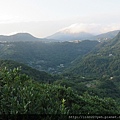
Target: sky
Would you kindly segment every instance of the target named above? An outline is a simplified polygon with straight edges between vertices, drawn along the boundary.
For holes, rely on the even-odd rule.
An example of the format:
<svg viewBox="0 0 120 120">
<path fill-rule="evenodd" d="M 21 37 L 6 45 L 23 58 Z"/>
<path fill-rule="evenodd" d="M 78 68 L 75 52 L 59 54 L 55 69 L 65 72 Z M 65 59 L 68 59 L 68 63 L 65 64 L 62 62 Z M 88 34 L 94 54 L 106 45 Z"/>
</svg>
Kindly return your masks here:
<svg viewBox="0 0 120 120">
<path fill-rule="evenodd" d="M 98 34 L 114 30 L 116 30 L 120 29 L 120 0 L 0 0 L 0 35 L 9 35 L 20 32 L 26 32 L 31 34 L 37 37 L 45 37 L 53 34 L 59 31 L 70 32 L 74 33 L 79 32 L 87 32 L 95 34 Z"/>
</svg>

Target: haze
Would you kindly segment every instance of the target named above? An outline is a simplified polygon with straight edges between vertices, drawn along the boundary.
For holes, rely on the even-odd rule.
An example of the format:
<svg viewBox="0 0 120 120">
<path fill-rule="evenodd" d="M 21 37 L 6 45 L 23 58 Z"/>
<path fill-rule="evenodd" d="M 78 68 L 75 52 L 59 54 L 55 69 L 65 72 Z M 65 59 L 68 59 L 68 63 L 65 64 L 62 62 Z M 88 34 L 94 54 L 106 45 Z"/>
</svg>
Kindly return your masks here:
<svg viewBox="0 0 120 120">
<path fill-rule="evenodd" d="M 19 32 L 27 32 L 37 37 L 45 37 L 55 33 L 55 32 L 62 31 L 76 32 L 80 32 L 82 31 L 91 33 L 96 34 L 120 29 L 120 0 L 0 0 L 0 35 L 8 35 Z"/>
</svg>

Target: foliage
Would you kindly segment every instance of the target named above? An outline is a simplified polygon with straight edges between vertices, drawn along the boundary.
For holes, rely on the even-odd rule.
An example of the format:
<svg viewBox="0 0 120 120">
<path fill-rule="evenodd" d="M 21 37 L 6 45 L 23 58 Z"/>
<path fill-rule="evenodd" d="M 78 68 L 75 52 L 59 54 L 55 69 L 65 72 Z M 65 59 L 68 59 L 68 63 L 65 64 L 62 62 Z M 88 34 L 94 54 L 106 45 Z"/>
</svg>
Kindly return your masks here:
<svg viewBox="0 0 120 120">
<path fill-rule="evenodd" d="M 51 75 L 43 71 L 40 71 L 32 68 L 24 64 L 20 63 L 10 60 L 0 60 L 0 67 L 1 69 L 5 67 L 7 67 L 9 69 L 13 69 L 19 66 L 20 67 L 22 68 L 20 72 L 21 74 L 25 74 L 31 77 L 31 78 L 40 82 L 48 82 L 54 80 L 54 77 Z"/>
<path fill-rule="evenodd" d="M 96 96 L 91 96 L 87 93 L 86 93 L 82 96 L 80 96 L 76 93 L 70 88 L 66 88 L 58 85 L 47 84 L 39 83 L 30 79 L 29 77 L 23 74 L 20 74 L 20 69 L 18 68 L 13 68 L 15 69 L 9 71 L 6 67 L 5 69 L 0 71 L 0 82 L 1 88 L 0 86 L 1 96 L 0 95 L 1 102 L 1 106 L 0 113 L 11 114 L 117 114 L 118 112 L 118 108 L 116 103 L 113 99 L 109 98 L 106 98 L 102 99 Z"/>
<path fill-rule="evenodd" d="M 80 77 L 74 78 L 76 77 L 72 78 L 64 78 L 60 80 L 54 81 L 54 84 L 63 86 L 67 87 L 71 87 L 75 92 L 76 90 L 79 95 L 83 95 L 84 92 L 88 92 L 90 95 L 95 96 L 95 95 L 100 97 L 101 98 L 108 97 L 112 98 L 116 100 L 120 99 L 120 89 L 119 85 L 120 87 L 120 82 L 116 80 L 111 80 L 106 78 L 102 79 L 104 78 L 83 78 L 79 76 Z"/>
</svg>

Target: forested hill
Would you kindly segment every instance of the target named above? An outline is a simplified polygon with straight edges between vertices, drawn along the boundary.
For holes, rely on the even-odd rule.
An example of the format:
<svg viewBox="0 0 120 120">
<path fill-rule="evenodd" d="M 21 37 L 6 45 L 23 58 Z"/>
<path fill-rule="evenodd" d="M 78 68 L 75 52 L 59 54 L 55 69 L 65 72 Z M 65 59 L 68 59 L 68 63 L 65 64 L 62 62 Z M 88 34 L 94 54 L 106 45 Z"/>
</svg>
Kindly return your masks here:
<svg viewBox="0 0 120 120">
<path fill-rule="evenodd" d="M 10 60 L 0 60 L 0 70 L 6 68 L 11 69 L 11 70 L 18 67 L 21 68 L 21 74 L 25 74 L 32 78 L 32 79 L 36 80 L 40 82 L 49 82 L 49 80 L 54 80 L 54 77 L 47 73 L 43 71 L 39 71 L 28 66 L 24 64 L 20 63 Z"/>
<path fill-rule="evenodd" d="M 55 73 L 65 68 L 75 59 L 79 56 L 83 56 L 93 49 L 99 42 L 95 41 L 91 41 L 87 40 L 88 41 L 85 41 L 77 43 L 67 42 L 57 43 L 50 43 L 34 42 L 14 42 L 0 43 L 0 58 L 3 59 L 13 60 L 24 63 L 30 66 L 39 70 L 44 70 L 51 73 Z"/>
<path fill-rule="evenodd" d="M 70 72 L 68 73 L 76 74 L 80 74 L 84 76 L 110 76 L 108 77 L 120 76 L 120 31 L 117 36 L 109 41 L 107 42 L 102 43 L 97 46 L 93 51 L 84 57 L 83 56 L 82 60 L 77 60 L 77 62 L 73 64 L 73 67 L 68 70 Z"/>
<path fill-rule="evenodd" d="M 65 76 L 65 79 L 57 81 L 55 82 L 58 84 L 60 84 L 64 86 L 68 86 L 79 92 L 79 94 L 81 94 L 86 91 L 90 94 L 93 95 L 97 95 L 101 97 L 110 97 L 115 99 L 119 101 L 118 102 L 120 101 L 120 32 L 115 38 L 110 40 L 110 41 L 98 44 L 94 50 L 89 53 L 81 59 L 77 58 L 73 63 L 71 67 L 66 70 L 63 75 Z"/>
</svg>

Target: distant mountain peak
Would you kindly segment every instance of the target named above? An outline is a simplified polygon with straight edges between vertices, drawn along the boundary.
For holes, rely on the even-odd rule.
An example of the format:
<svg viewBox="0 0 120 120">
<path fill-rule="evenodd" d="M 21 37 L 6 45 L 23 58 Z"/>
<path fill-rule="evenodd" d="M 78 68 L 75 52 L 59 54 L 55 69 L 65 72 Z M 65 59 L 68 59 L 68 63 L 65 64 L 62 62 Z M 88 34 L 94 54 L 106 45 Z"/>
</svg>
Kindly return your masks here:
<svg viewBox="0 0 120 120">
<path fill-rule="evenodd" d="M 1 35 L 0 36 L 0 41 L 6 41 L 11 42 L 24 41 L 31 41 L 42 40 L 39 38 L 37 38 L 32 35 L 28 33 L 18 33 L 11 35 L 7 36 L 3 35 L 5 36 Z"/>
<path fill-rule="evenodd" d="M 93 37 L 93 35 L 89 33 L 85 32 L 71 32 L 68 30 L 62 30 L 64 31 L 60 31 L 52 35 L 47 37 L 49 39 L 55 39 L 61 41 L 65 41 L 78 40 L 85 40 L 89 38 L 89 37 Z"/>
<path fill-rule="evenodd" d="M 17 33 L 10 36 L 15 36 L 24 37 L 22 36 L 27 37 L 35 37 L 29 33 Z"/>
</svg>

